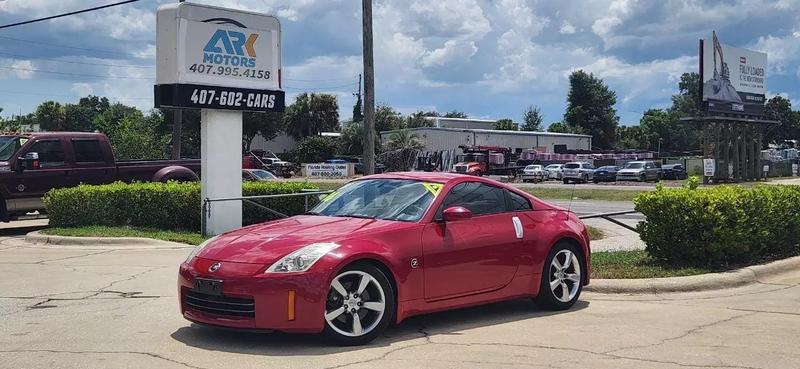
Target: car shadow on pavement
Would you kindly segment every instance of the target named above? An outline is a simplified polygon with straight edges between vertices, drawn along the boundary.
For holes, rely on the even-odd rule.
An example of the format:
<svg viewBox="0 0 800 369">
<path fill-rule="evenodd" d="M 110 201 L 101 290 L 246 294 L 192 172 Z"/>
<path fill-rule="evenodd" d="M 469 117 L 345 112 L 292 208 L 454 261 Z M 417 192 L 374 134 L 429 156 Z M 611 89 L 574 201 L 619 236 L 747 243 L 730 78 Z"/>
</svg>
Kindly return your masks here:
<svg viewBox="0 0 800 369">
<path fill-rule="evenodd" d="M 237 330 L 228 330 L 192 324 L 180 328 L 171 334 L 172 338 L 189 346 L 207 350 L 246 354 L 272 356 L 313 355 L 324 355 L 392 345 L 390 344 L 429 336 L 434 337 L 440 335 L 461 335 L 461 331 L 535 318 L 543 318 L 556 315 L 573 313 L 589 306 L 589 301 L 580 300 L 568 311 L 546 311 L 539 308 L 533 301 L 527 300 L 516 300 L 411 317 L 400 324 L 389 328 L 383 335 L 368 345 L 353 347 L 338 347 L 327 344 L 321 334 L 260 333 Z"/>
</svg>

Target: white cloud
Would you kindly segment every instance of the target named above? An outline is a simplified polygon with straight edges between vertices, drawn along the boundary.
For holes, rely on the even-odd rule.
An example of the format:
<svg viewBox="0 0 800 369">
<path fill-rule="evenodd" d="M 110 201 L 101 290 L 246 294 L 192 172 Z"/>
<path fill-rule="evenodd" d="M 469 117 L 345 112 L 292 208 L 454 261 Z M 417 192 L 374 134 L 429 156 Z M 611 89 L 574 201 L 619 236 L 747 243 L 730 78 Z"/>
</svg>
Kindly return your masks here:
<svg viewBox="0 0 800 369">
<path fill-rule="evenodd" d="M 81 97 L 85 97 L 85 96 L 93 94 L 94 90 L 91 84 L 87 83 L 73 83 L 71 90 L 76 96 Z"/>
<path fill-rule="evenodd" d="M 576 33 L 576 29 L 570 22 L 566 21 L 564 21 L 561 26 L 559 30 L 559 33 L 563 34 L 567 34 L 567 35 Z"/>
<path fill-rule="evenodd" d="M 421 65 L 425 67 L 438 66 L 442 66 L 448 63 L 452 63 L 471 58 L 478 50 L 478 48 L 473 41 L 447 40 L 441 48 L 426 52 L 420 59 Z"/>
<path fill-rule="evenodd" d="M 24 60 L 4 59 L 0 58 L 0 65 L 9 67 L 5 68 L 0 68 L 0 79 L 9 78 L 14 78 L 22 80 L 34 78 L 35 70 L 34 72 L 35 67 L 31 60 Z"/>
<path fill-rule="evenodd" d="M 758 41 L 750 47 L 768 54 L 768 63 L 770 72 L 776 74 L 787 74 L 796 73 L 800 77 L 800 69 L 796 69 L 800 59 L 800 32 L 795 31 L 785 36 L 774 36 L 770 35 L 763 37 L 759 37 Z"/>
</svg>

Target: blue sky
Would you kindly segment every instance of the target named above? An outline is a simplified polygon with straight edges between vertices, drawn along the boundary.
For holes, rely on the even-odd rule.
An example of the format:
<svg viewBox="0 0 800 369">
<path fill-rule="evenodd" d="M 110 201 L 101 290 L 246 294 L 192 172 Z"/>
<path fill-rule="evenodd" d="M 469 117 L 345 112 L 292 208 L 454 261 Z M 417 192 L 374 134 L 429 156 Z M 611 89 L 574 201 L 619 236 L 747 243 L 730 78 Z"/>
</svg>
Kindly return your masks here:
<svg viewBox="0 0 800 369">
<path fill-rule="evenodd" d="M 768 95 L 780 94 L 800 105 L 800 0 L 641 1 L 623 0 L 569 1 L 533 0 L 375 0 L 374 19 L 377 100 L 406 113 L 417 110 L 464 111 L 475 117 L 498 119 L 507 117 L 519 121 L 527 105 L 540 105 L 546 123 L 562 120 L 570 72 L 577 69 L 589 70 L 604 79 L 618 94 L 617 110 L 623 124 L 638 124 L 642 112 L 651 107 L 668 107 L 681 73 L 697 71 L 697 41 L 716 29 L 723 43 L 769 53 Z M 5 115 L 30 112 L 43 100 L 73 102 L 90 92 L 146 110 L 152 108 L 155 44 L 155 10 L 167 1 L 146 0 L 132 4 L 83 15 L 0 30 L 0 103 Z M 270 13 L 280 17 L 283 27 L 283 64 L 288 103 L 300 91 L 325 92 L 337 94 L 343 120 L 351 116 L 358 74 L 361 70 L 360 0 L 202 0 L 197 2 Z M 114 2 L 107 0 L 0 0 L 0 25 Z"/>
</svg>

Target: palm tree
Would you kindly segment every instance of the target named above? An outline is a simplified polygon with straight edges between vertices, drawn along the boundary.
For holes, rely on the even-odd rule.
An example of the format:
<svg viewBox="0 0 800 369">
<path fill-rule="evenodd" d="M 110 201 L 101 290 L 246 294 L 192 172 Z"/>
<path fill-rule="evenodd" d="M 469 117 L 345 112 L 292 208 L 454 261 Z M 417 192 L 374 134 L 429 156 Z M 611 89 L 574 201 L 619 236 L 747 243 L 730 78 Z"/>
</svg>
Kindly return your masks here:
<svg viewBox="0 0 800 369">
<path fill-rule="evenodd" d="M 425 147 L 423 143 L 417 134 L 412 132 L 407 129 L 402 129 L 391 134 L 384 145 L 384 151 L 382 155 L 384 161 L 388 168 L 398 170 L 409 170 L 413 168 L 416 157 Z"/>
</svg>

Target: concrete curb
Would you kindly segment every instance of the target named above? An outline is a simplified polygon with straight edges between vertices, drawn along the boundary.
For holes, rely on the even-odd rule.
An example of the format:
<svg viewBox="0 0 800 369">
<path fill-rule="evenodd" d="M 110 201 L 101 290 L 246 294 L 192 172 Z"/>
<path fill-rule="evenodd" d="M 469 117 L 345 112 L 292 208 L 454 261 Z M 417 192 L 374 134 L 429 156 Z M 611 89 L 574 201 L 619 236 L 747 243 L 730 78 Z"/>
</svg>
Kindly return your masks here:
<svg viewBox="0 0 800 369">
<path fill-rule="evenodd" d="M 43 234 L 38 231 L 34 231 L 26 234 L 25 241 L 32 244 L 45 245 L 74 246 L 131 246 L 133 245 L 141 247 L 168 247 L 172 248 L 179 247 L 193 247 L 193 245 L 147 238 L 129 237 L 74 237 L 50 235 Z"/>
<path fill-rule="evenodd" d="M 715 273 L 681 277 L 641 279 L 593 279 L 588 287 L 587 285 L 584 291 L 612 294 L 639 293 L 653 293 L 686 292 L 722 289 L 736 287 L 758 282 L 763 278 L 791 271 L 800 269 L 800 256 L 776 261 L 766 264 L 747 267 L 729 272 Z"/>
</svg>

